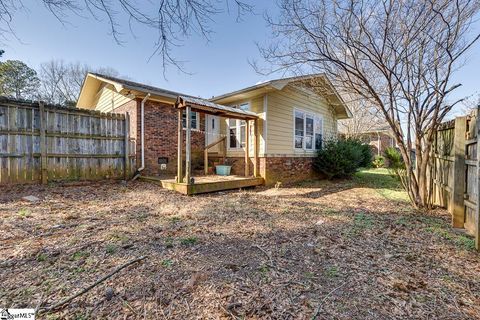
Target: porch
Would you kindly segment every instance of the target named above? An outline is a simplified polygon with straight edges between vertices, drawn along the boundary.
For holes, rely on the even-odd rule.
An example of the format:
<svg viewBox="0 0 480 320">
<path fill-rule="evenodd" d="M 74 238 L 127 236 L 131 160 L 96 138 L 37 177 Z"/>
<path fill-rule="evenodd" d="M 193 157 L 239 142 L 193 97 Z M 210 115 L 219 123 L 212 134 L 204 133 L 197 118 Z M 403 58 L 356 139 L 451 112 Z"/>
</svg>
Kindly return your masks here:
<svg viewBox="0 0 480 320">
<path fill-rule="evenodd" d="M 178 111 L 178 128 L 177 132 L 178 136 L 177 173 L 175 179 L 162 179 L 147 177 L 145 179 L 157 181 L 165 188 L 189 195 L 258 186 L 264 184 L 264 179 L 259 176 L 258 149 L 258 116 L 253 112 L 216 104 L 206 100 L 190 97 L 179 96 L 174 106 Z M 217 159 L 222 159 L 225 165 L 226 153 L 226 137 L 223 137 L 207 145 L 204 151 L 204 170 L 203 174 L 195 177 L 192 176 L 191 127 L 190 121 L 192 112 L 196 112 L 229 119 L 235 119 L 245 121 L 244 172 L 244 176 L 234 175 L 221 176 L 212 174 L 216 168 L 214 164 L 209 172 L 209 156 L 215 154 Z M 182 122 L 182 117 L 184 111 L 187 120 L 184 128 Z M 253 173 L 250 169 L 249 161 L 253 161 Z M 215 153 L 209 152 L 214 148 L 219 151 Z M 253 146 L 253 158 L 249 155 Z M 185 151 L 183 150 L 183 143 L 185 137 Z"/>
<path fill-rule="evenodd" d="M 264 179 L 260 177 L 227 176 L 226 176 L 211 175 L 205 176 L 196 177 L 194 184 L 179 183 L 174 179 L 169 179 L 163 180 L 156 177 L 141 177 L 142 180 L 154 182 L 160 184 L 163 188 L 175 191 L 185 195 L 191 195 L 228 190 L 238 189 L 259 186 L 264 184 Z"/>
</svg>

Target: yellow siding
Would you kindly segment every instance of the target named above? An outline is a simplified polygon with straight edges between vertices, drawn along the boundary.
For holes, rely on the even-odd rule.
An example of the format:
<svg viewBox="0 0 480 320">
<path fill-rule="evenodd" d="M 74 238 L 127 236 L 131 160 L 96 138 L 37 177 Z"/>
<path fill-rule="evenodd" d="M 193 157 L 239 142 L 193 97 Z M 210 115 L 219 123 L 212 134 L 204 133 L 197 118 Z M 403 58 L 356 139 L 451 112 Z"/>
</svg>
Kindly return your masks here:
<svg viewBox="0 0 480 320">
<path fill-rule="evenodd" d="M 117 92 L 115 90 L 112 85 L 106 85 L 98 92 L 95 101 L 95 110 L 103 112 L 113 112 L 115 108 L 116 108 L 132 100 Z"/>
<path fill-rule="evenodd" d="M 337 131 L 337 124 L 335 116 L 333 112 L 325 100 L 308 91 L 290 86 L 288 86 L 282 90 L 269 93 L 267 97 L 268 101 L 267 108 L 267 148 L 266 152 L 268 156 L 314 156 L 312 151 L 301 151 L 294 149 L 294 108 L 299 109 L 303 111 L 317 114 L 323 117 L 323 135 L 324 139 L 336 137 Z"/>
<path fill-rule="evenodd" d="M 263 127 L 264 125 L 265 114 L 263 106 L 264 104 L 264 95 L 261 95 L 254 98 L 247 100 L 239 100 L 234 102 L 228 105 L 239 105 L 248 102 L 250 103 L 250 111 L 257 113 L 260 118 L 258 121 L 258 135 L 257 139 L 259 148 L 259 156 L 263 156 L 265 148 L 265 140 Z M 227 147 L 227 156 L 232 157 L 244 157 L 244 150 L 229 150 Z M 220 129 L 222 134 L 228 135 L 228 131 L 227 127 L 228 119 L 223 118 L 221 122 L 221 127 Z M 253 158 L 254 154 L 253 143 L 250 143 L 250 148 L 249 153 Z M 254 136 L 250 135 L 250 141 L 252 142 L 253 137 Z M 251 124 L 253 127 L 253 120 Z"/>
</svg>

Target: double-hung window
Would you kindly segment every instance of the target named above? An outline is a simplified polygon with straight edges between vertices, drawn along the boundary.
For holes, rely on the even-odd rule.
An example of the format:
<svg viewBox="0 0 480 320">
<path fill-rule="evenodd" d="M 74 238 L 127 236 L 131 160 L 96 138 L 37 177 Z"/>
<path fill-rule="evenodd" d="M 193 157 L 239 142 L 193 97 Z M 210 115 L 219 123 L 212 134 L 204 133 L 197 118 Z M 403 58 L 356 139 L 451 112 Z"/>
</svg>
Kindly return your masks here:
<svg viewBox="0 0 480 320">
<path fill-rule="evenodd" d="M 190 123 L 191 129 L 198 130 L 200 129 L 200 123 L 199 118 L 200 120 L 199 113 L 197 112 L 192 112 L 191 110 L 190 115 Z M 186 128 L 186 110 L 183 110 L 182 115 L 182 127 L 185 128 Z"/>
<path fill-rule="evenodd" d="M 245 147 L 246 135 L 247 134 L 246 127 L 246 121 L 244 120 L 232 119 L 228 119 L 228 147 L 231 149 L 239 149 Z M 244 103 L 235 107 L 236 107 L 247 112 L 250 108 L 249 103 Z"/>
<path fill-rule="evenodd" d="M 313 143 L 314 137 L 314 117 L 308 114 L 305 114 L 305 144 L 304 148 L 307 150 L 313 150 L 314 148 L 314 141 Z"/>
<path fill-rule="evenodd" d="M 298 149 L 303 149 L 305 132 L 304 119 L 305 114 L 303 112 L 295 110 L 295 148 Z"/>
<path fill-rule="evenodd" d="M 318 150 L 322 149 L 323 137 L 323 120 L 320 116 L 316 115 L 315 118 L 315 125 L 314 129 L 315 135 L 315 149 Z"/>
<path fill-rule="evenodd" d="M 295 149 L 310 151 L 322 149 L 323 129 L 323 124 L 322 119 L 320 116 L 299 110 L 294 110 L 294 143 Z"/>
<path fill-rule="evenodd" d="M 229 142 L 228 144 L 229 148 L 234 149 L 239 148 L 240 143 L 238 139 L 238 135 L 237 120 L 235 119 L 228 119 L 228 127 L 229 133 L 228 138 L 229 136 Z"/>
</svg>

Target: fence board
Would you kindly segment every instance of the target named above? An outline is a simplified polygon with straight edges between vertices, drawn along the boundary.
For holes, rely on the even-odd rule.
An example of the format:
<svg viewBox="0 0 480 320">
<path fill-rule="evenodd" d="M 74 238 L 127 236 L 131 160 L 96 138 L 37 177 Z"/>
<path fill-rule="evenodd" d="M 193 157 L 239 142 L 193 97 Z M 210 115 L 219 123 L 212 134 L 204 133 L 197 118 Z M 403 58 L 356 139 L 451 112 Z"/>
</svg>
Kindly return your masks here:
<svg viewBox="0 0 480 320">
<path fill-rule="evenodd" d="M 460 117 L 441 125 L 440 129 L 436 132 L 431 169 L 432 185 L 432 203 L 447 208 L 452 215 L 452 226 L 465 228 L 466 232 L 475 236 L 477 249 L 480 247 L 480 219 L 478 202 L 479 196 L 479 170 L 478 141 L 480 137 L 477 131 L 480 108 L 468 116 Z"/>
<path fill-rule="evenodd" d="M 0 98 L 0 184 L 41 182 L 42 173 L 42 153 L 44 153 L 44 161 L 46 168 L 46 177 L 49 181 L 76 180 L 121 179 L 132 176 L 135 166 L 135 143 L 130 140 L 126 128 L 125 115 L 115 114 L 107 114 L 93 111 L 46 105 L 42 108 L 36 103 L 9 100 L 4 98 Z M 42 135 L 42 126 L 41 115 L 42 111 L 44 115 L 44 139 Z M 41 148 L 43 138 L 45 147 Z"/>
</svg>

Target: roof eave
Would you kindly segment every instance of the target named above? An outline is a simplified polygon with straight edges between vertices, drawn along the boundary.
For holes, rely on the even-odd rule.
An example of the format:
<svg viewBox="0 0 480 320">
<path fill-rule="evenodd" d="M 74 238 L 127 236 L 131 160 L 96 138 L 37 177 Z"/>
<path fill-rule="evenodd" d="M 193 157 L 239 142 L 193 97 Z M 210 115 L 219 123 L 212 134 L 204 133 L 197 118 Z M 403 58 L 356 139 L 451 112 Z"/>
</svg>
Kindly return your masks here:
<svg viewBox="0 0 480 320">
<path fill-rule="evenodd" d="M 231 107 L 220 105 L 210 101 L 198 98 L 188 97 L 182 96 L 178 96 L 174 106 L 178 109 L 182 109 L 190 106 L 193 111 L 197 111 L 212 115 L 224 117 L 229 118 L 245 120 L 255 120 L 259 118 L 254 112 L 241 110 Z"/>
<path fill-rule="evenodd" d="M 164 97 L 173 99 L 174 100 L 177 98 L 178 94 L 168 93 L 164 92 L 160 92 L 153 90 L 148 90 L 144 88 L 139 87 L 130 85 L 124 85 L 123 87 L 124 89 L 133 90 L 143 93 L 146 95 L 147 94 Z"/>
<path fill-rule="evenodd" d="M 88 72 L 87 76 L 90 76 L 101 81 L 108 83 L 114 86 L 114 87 L 117 92 L 121 92 L 120 91 L 125 88 L 124 87 L 123 85 L 117 82 L 100 76 L 95 74 L 89 73 Z"/>
<path fill-rule="evenodd" d="M 333 95 L 337 101 L 339 106 L 340 106 L 344 109 L 344 113 L 339 111 L 335 110 L 337 115 L 337 119 L 348 119 L 353 117 L 352 113 L 343 99 L 335 88 L 330 80 L 327 76 L 323 75 L 324 78 L 327 84 L 330 88 L 333 93 Z"/>
<path fill-rule="evenodd" d="M 269 87 L 273 88 L 270 83 L 271 82 L 266 82 L 258 85 L 252 86 L 239 90 L 224 94 L 217 96 L 215 96 L 208 100 L 214 102 L 224 100 L 230 98 L 232 98 L 241 94 L 260 89 Z"/>
</svg>

